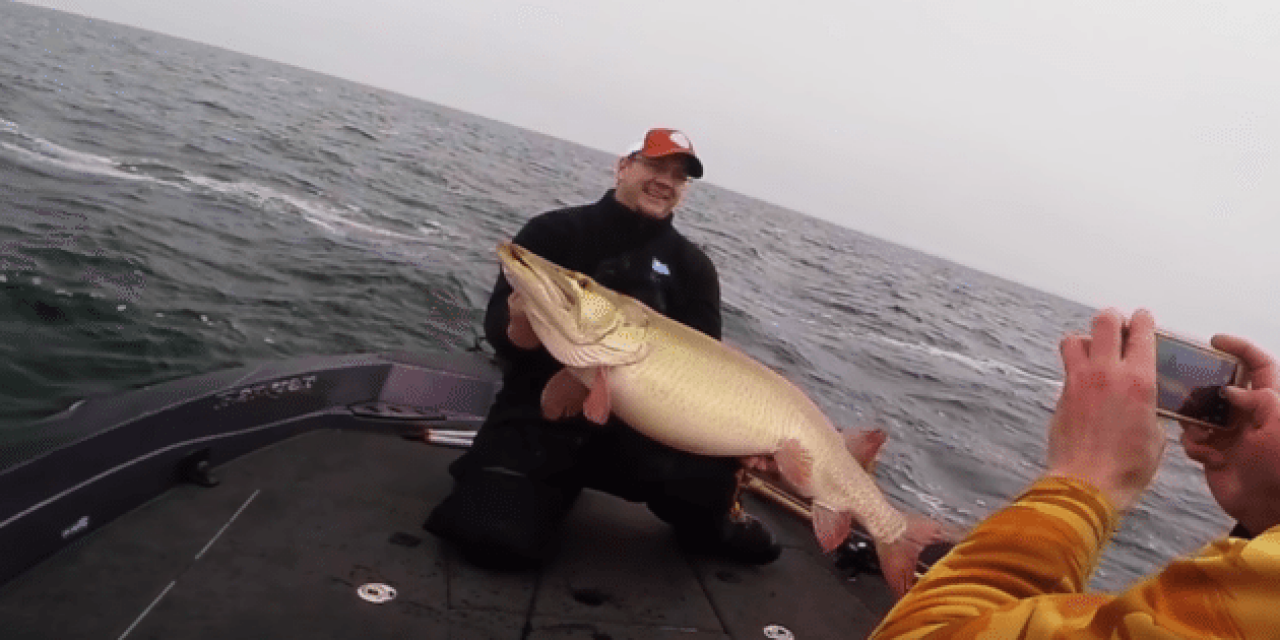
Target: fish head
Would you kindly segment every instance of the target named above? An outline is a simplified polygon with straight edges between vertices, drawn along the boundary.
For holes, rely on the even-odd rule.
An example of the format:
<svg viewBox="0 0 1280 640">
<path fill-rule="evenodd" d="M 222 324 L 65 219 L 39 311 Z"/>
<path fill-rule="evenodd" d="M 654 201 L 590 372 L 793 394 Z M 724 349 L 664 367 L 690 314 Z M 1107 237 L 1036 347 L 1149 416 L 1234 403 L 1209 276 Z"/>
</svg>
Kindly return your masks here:
<svg viewBox="0 0 1280 640">
<path fill-rule="evenodd" d="M 650 310 L 640 302 L 604 287 L 584 274 L 561 267 L 514 243 L 507 242 L 499 245 L 497 250 L 504 276 L 515 291 L 522 297 L 531 326 L 551 355 L 563 364 L 575 367 L 620 366 L 637 362 L 646 355 Z"/>
</svg>

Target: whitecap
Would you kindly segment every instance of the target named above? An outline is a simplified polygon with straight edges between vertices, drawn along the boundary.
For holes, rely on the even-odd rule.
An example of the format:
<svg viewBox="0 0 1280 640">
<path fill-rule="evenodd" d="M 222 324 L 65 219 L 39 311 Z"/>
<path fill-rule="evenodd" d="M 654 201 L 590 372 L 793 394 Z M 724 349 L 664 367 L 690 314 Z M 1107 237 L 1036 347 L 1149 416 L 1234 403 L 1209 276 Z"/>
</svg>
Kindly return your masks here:
<svg viewBox="0 0 1280 640">
<path fill-rule="evenodd" d="M 1026 371 L 1012 364 L 988 358 L 969 356 L 933 346 L 919 343 L 906 342 L 880 335 L 867 333 L 862 336 L 870 338 L 905 349 L 925 354 L 929 356 L 946 358 L 983 373 L 993 372 L 1016 377 L 1054 387 L 1061 387 L 1061 381 L 1036 375 Z"/>
<path fill-rule="evenodd" d="M 111 158 L 73 150 L 42 139 L 23 136 L 29 141 L 27 147 L 0 141 L 0 147 L 16 153 L 21 160 L 71 171 L 78 173 L 131 181 L 181 187 L 172 182 L 161 180 L 145 174 L 131 172 L 122 169 L 122 163 Z"/>
<path fill-rule="evenodd" d="M 267 186 L 251 182 L 222 181 L 201 176 L 187 176 L 188 181 L 209 191 L 247 200 L 262 209 L 276 208 L 299 214 L 306 221 L 333 235 L 348 237 L 352 236 L 368 241 L 392 243 L 420 242 L 426 239 L 426 234 L 411 235 L 351 219 L 349 213 L 360 214 L 362 209 L 354 204 L 334 205 L 282 192 Z"/>
</svg>

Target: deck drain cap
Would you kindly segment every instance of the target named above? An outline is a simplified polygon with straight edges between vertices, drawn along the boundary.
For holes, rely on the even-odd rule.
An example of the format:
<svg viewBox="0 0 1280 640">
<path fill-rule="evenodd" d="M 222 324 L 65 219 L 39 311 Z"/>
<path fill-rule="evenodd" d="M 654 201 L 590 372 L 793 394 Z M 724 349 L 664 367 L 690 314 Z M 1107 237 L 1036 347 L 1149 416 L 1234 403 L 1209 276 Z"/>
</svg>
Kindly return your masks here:
<svg viewBox="0 0 1280 640">
<path fill-rule="evenodd" d="M 371 583 L 360 586 L 358 590 L 358 595 L 366 601 L 378 604 L 382 604 L 388 602 L 396 597 L 396 590 L 388 585 L 377 583 Z"/>
<path fill-rule="evenodd" d="M 790 630 L 780 625 L 769 625 L 763 628 L 763 635 L 771 640 L 794 640 L 795 636 Z"/>
</svg>

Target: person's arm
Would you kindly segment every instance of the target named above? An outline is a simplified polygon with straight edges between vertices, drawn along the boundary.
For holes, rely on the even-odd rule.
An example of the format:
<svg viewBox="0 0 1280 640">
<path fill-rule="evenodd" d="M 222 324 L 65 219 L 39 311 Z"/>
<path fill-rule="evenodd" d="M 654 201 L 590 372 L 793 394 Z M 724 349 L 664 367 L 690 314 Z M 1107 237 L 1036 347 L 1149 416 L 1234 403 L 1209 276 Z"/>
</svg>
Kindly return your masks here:
<svg viewBox="0 0 1280 640">
<path fill-rule="evenodd" d="M 1063 619 L 1045 598 L 1074 597 L 1080 606 L 1100 604 L 1080 594 L 1104 543 L 1113 534 L 1119 514 L 1134 504 L 1157 470 L 1165 441 L 1155 415 L 1155 365 L 1154 320 L 1147 312 L 1136 312 L 1125 336 L 1122 316 L 1108 309 L 1094 319 L 1091 337 L 1069 336 L 1061 344 L 1065 376 L 1063 391 L 1049 429 L 1046 475 L 1015 503 L 979 526 L 893 608 L 875 638 L 920 638 L 936 632 L 950 638 L 965 629 L 1022 629 L 1006 625 L 1037 623 L 1037 629 L 1050 630 Z"/>
<path fill-rule="evenodd" d="M 687 298 L 681 312 L 681 317 L 675 319 L 703 333 L 719 340 L 722 336 L 722 325 L 720 287 L 717 270 L 709 258 L 701 250 L 694 250 L 688 259 L 686 281 L 683 285 Z"/>
<path fill-rule="evenodd" d="M 1098 490 L 1084 483 L 1064 478 L 1045 478 L 1033 485 L 1010 506 L 987 519 L 933 568 L 892 610 L 871 637 L 878 640 L 1000 638 L 1051 638 L 1070 640 L 1185 638 L 1267 638 L 1276 628 L 1275 602 L 1280 601 L 1280 529 L 1253 541 L 1222 539 L 1189 558 L 1176 560 L 1157 575 L 1138 583 L 1120 595 L 1084 594 L 1082 590 L 1118 520 L 1118 513 Z"/>
<path fill-rule="evenodd" d="M 1034 484 L 1012 504 L 980 524 L 897 603 L 871 637 L 878 639 L 939 638 L 968 638 L 984 633 L 997 637 L 1042 637 L 1034 634 L 1019 636 L 1025 628 L 1056 629 L 1064 620 L 1063 603 L 1074 607 L 1065 613 L 1078 614 L 1082 608 L 1094 610 L 1106 601 L 1080 594 L 1118 520 L 1118 513 L 1092 486 L 1064 478 L 1046 478 Z M 1067 593 L 1076 600 L 1062 600 Z"/>
<path fill-rule="evenodd" d="M 501 272 L 497 279 L 487 306 L 484 322 L 485 337 L 501 357 L 508 359 L 517 359 L 523 356 L 524 349 L 512 343 L 508 335 L 508 327 L 510 323 L 509 300 L 513 290 Z"/>
</svg>

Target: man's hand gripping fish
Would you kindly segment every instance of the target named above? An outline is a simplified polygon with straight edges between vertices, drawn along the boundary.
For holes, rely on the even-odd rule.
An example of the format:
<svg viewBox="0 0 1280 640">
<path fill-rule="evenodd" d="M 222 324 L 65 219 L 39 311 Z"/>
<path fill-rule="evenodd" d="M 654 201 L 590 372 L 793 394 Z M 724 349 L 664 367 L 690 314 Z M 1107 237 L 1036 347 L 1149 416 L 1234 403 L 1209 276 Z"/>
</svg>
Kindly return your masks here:
<svg viewBox="0 0 1280 640">
<path fill-rule="evenodd" d="M 804 496 L 812 499 L 814 532 L 824 553 L 832 551 L 847 538 L 855 517 L 875 540 L 882 571 L 891 588 L 900 596 L 911 586 L 920 550 L 941 537 L 941 526 L 925 517 L 905 515 L 893 507 L 850 453 L 840 433 L 806 395 L 780 375 L 736 349 L 662 315 L 634 299 L 605 288 L 584 275 L 560 267 L 515 244 L 504 243 L 497 247 L 503 270 L 537 338 L 565 368 L 548 382 L 542 396 L 543 414 L 552 420 L 582 411 L 591 421 L 604 425 L 611 412 L 642 434 L 672 447 L 700 455 L 751 458 L 772 456 L 782 477 Z"/>
</svg>

